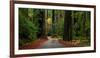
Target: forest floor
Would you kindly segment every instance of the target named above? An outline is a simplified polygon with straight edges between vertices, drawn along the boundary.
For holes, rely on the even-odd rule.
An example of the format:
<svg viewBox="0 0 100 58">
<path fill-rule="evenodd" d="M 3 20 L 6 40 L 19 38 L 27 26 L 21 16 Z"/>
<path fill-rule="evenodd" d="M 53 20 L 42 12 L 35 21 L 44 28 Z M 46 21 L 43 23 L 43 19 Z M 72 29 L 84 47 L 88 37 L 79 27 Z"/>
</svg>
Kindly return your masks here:
<svg viewBox="0 0 100 58">
<path fill-rule="evenodd" d="M 76 40 L 68 41 L 64 41 L 57 38 L 53 38 L 49 36 L 48 35 L 48 39 L 42 39 L 42 38 L 32 42 L 21 47 L 18 49 L 36 49 L 49 48 L 58 48 L 71 47 L 79 47 L 80 45 L 80 40 Z"/>
<path fill-rule="evenodd" d="M 21 49 L 36 49 L 40 47 L 41 47 L 42 44 L 48 40 L 49 39 L 40 39 L 33 41 L 30 43 L 24 45 L 18 48 Z"/>
</svg>

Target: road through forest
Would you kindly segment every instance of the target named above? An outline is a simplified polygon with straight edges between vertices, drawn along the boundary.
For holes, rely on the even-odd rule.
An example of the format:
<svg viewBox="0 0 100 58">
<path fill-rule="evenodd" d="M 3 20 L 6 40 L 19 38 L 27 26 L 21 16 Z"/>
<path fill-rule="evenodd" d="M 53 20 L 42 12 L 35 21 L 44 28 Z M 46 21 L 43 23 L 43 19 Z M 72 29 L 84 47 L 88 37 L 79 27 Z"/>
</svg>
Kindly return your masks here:
<svg viewBox="0 0 100 58">
<path fill-rule="evenodd" d="M 59 43 L 58 39 L 54 38 L 48 37 L 48 40 L 43 44 L 42 45 L 40 48 L 59 48 L 64 47 L 64 45 L 60 43 Z"/>
</svg>

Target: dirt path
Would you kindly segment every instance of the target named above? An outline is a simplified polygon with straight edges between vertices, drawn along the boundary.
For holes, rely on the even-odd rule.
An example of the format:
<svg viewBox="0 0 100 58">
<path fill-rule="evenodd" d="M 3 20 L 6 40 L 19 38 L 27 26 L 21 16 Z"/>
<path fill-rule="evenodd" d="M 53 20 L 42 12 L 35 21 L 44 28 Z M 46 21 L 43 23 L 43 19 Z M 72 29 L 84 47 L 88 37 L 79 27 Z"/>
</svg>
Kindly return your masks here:
<svg viewBox="0 0 100 58">
<path fill-rule="evenodd" d="M 64 45 L 60 43 L 59 44 L 59 40 L 55 38 L 48 37 L 48 39 L 39 39 L 30 43 L 23 46 L 18 49 L 36 49 L 49 48 L 59 48 L 64 47 Z"/>
<path fill-rule="evenodd" d="M 64 45 L 60 43 L 59 43 L 58 39 L 54 38 L 48 37 L 48 41 L 47 41 L 39 48 L 59 48 L 64 47 Z"/>
<path fill-rule="evenodd" d="M 53 38 L 49 36 L 48 35 L 47 39 L 41 38 L 37 40 L 23 46 L 18 49 L 36 49 L 49 48 L 57 48 L 70 47 L 78 47 L 80 42 L 81 41 L 70 42 L 72 41 L 66 41 L 60 40 L 57 38 Z"/>
</svg>

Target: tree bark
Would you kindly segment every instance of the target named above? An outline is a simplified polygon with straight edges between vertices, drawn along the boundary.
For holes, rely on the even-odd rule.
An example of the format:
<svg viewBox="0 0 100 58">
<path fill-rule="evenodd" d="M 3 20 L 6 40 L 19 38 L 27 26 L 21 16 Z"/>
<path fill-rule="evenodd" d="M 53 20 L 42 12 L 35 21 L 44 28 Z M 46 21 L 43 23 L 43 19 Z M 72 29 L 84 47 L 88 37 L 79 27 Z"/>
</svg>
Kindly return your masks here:
<svg viewBox="0 0 100 58">
<path fill-rule="evenodd" d="M 64 25 L 64 34 L 63 39 L 64 41 L 68 41 L 72 40 L 72 22 L 71 11 L 65 11 L 65 12 Z"/>
<path fill-rule="evenodd" d="M 44 39 L 45 35 L 45 11 L 40 9 L 39 12 L 38 19 L 39 17 L 38 21 L 39 27 L 39 31 L 38 35 L 39 37 L 43 37 Z"/>
<path fill-rule="evenodd" d="M 83 15 L 83 37 L 85 37 L 85 32 L 86 34 L 85 29 L 85 23 L 87 18 L 86 17 L 86 12 L 84 12 Z"/>
<path fill-rule="evenodd" d="M 52 34 L 53 32 L 52 36 L 55 32 L 55 14 L 53 9 L 52 12 Z"/>
</svg>

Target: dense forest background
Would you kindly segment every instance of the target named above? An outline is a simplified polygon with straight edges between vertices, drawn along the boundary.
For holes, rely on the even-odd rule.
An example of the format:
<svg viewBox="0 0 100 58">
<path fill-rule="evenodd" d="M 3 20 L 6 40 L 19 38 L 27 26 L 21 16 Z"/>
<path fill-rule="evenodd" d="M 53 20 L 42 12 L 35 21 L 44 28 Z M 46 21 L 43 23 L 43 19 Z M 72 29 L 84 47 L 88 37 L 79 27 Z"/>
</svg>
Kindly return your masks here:
<svg viewBox="0 0 100 58">
<path fill-rule="evenodd" d="M 54 9 L 56 10 L 52 9 L 41 9 L 25 8 L 19 8 L 19 46 L 22 46 L 26 44 L 41 38 L 41 37 L 45 39 L 45 38 L 49 36 L 54 37 L 60 40 L 67 41 L 80 40 L 80 44 L 81 42 L 80 46 L 84 45 L 86 46 L 90 46 L 90 30 L 91 32 L 90 27 L 91 26 L 90 23 L 91 25 L 90 21 L 91 17 L 90 19 L 90 13 L 91 15 L 90 11 L 69 10 L 58 10 Z"/>
</svg>

